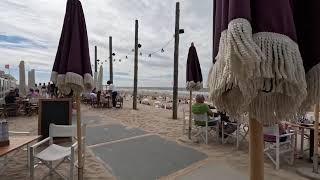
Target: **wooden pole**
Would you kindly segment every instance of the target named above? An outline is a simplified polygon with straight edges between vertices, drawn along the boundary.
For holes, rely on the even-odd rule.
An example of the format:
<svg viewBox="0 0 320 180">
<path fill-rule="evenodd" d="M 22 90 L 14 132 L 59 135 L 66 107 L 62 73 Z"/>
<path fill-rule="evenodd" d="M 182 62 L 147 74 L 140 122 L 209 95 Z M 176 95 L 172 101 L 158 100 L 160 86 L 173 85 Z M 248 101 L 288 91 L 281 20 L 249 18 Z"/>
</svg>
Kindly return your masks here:
<svg viewBox="0 0 320 180">
<path fill-rule="evenodd" d="M 319 136 L 318 138 L 319 129 L 318 131 L 319 125 L 319 104 L 317 103 L 314 108 L 314 115 L 315 119 L 314 126 L 314 145 L 313 162 L 313 171 L 314 173 L 318 173 L 318 142 Z"/>
<path fill-rule="evenodd" d="M 173 107 L 172 105 L 173 113 L 173 119 L 177 119 L 178 99 L 178 75 L 179 55 L 179 28 L 180 10 L 180 6 L 179 2 L 176 2 L 176 6 L 175 25 L 175 36 L 174 55 L 174 74 L 173 93 Z"/>
<path fill-rule="evenodd" d="M 263 180 L 264 178 L 264 156 L 263 131 L 263 127 L 261 123 L 259 123 L 256 119 L 250 118 L 249 123 L 249 129 L 250 139 L 249 143 L 250 167 L 250 180 Z"/>
<path fill-rule="evenodd" d="M 76 96 L 77 115 L 77 132 L 78 150 L 78 180 L 83 180 L 83 172 L 84 166 L 82 154 L 83 150 L 82 149 L 82 132 L 81 119 L 80 102 L 80 95 L 78 92 Z"/>
<path fill-rule="evenodd" d="M 191 118 L 192 120 L 192 90 L 190 90 L 190 94 L 189 109 L 189 126 L 188 133 L 188 137 L 191 141 L 191 135 L 192 126 L 191 122 L 192 124 Z"/>
<path fill-rule="evenodd" d="M 94 74 L 94 88 L 96 88 L 97 82 L 97 46 L 95 46 L 95 59 Z"/>
<path fill-rule="evenodd" d="M 135 43 L 134 60 L 134 81 L 133 98 L 133 109 L 136 110 L 137 108 L 137 91 L 138 75 L 138 20 L 135 20 Z"/>
<path fill-rule="evenodd" d="M 95 46 L 95 71 L 93 72 L 97 73 L 97 46 Z"/>
<path fill-rule="evenodd" d="M 113 55 L 112 48 L 112 36 L 109 36 L 109 55 L 110 59 L 109 64 L 109 74 L 110 72 L 109 79 L 111 81 L 113 81 L 113 57 L 112 53 Z"/>
</svg>

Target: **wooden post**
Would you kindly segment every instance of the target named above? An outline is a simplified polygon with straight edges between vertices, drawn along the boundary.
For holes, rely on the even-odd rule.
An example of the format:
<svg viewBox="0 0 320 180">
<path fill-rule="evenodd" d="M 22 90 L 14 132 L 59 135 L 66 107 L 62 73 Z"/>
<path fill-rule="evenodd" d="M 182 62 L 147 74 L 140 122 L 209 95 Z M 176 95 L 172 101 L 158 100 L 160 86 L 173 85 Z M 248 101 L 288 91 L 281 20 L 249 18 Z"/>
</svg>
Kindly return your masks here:
<svg viewBox="0 0 320 180">
<path fill-rule="evenodd" d="M 179 26 L 180 10 L 180 6 L 179 2 L 176 2 L 176 6 L 175 25 L 175 33 L 174 38 L 175 36 L 174 56 L 174 73 L 173 92 L 173 107 L 172 105 L 173 113 L 173 119 L 177 119 L 178 99 L 178 75 L 179 55 Z"/>
<path fill-rule="evenodd" d="M 137 108 L 137 91 L 138 75 L 138 20 L 135 20 L 135 43 L 134 60 L 134 81 L 133 98 L 133 109 L 136 110 Z"/>
<path fill-rule="evenodd" d="M 95 62 L 94 66 L 95 64 L 94 69 L 94 89 L 96 87 L 97 83 L 97 46 L 95 46 Z"/>
<path fill-rule="evenodd" d="M 112 48 L 112 36 L 109 36 L 109 54 L 110 58 L 109 63 L 109 71 L 110 75 L 109 76 L 109 80 L 113 82 L 113 57 L 112 53 L 113 55 Z"/>
<path fill-rule="evenodd" d="M 95 71 L 93 72 L 97 73 L 97 46 L 95 46 Z"/>
<path fill-rule="evenodd" d="M 192 124 L 192 90 L 190 90 L 190 94 L 189 109 L 189 125 L 188 134 L 188 138 L 191 139 L 191 134 L 192 126 L 191 122 Z"/>
<path fill-rule="evenodd" d="M 80 95 L 78 92 L 76 95 L 77 117 L 77 132 L 78 150 L 78 180 L 83 180 L 83 175 L 84 163 L 83 158 L 85 157 L 82 157 L 83 152 L 82 147 L 82 129 L 81 118 L 80 101 Z"/>
<path fill-rule="evenodd" d="M 263 180 L 264 178 L 264 157 L 263 130 L 263 125 L 257 121 L 257 120 L 250 117 L 249 124 L 249 129 L 250 139 L 249 143 L 250 173 L 250 180 Z"/>
<path fill-rule="evenodd" d="M 319 140 L 318 136 L 319 130 L 318 131 L 319 125 L 319 104 L 317 103 L 314 108 L 314 115 L 315 119 L 314 126 L 314 145 L 313 162 L 313 171 L 314 173 L 318 173 L 318 138 Z"/>
</svg>

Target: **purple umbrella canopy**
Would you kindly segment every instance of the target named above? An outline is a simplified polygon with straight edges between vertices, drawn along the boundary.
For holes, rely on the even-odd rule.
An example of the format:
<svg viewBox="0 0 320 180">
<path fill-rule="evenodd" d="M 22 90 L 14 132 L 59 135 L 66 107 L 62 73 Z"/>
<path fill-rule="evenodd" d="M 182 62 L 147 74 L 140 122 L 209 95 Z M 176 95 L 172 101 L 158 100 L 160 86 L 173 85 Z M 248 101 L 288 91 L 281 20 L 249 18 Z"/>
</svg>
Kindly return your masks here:
<svg viewBox="0 0 320 180">
<path fill-rule="evenodd" d="M 296 11 L 298 1 L 290 0 L 281 1 L 275 0 L 216 0 L 214 12 L 214 35 L 213 54 L 215 62 L 210 71 L 208 79 L 208 84 L 210 91 L 210 97 L 219 109 L 225 111 L 232 116 L 236 117 L 245 112 L 249 112 L 251 117 L 256 119 L 265 124 L 271 124 L 289 117 L 296 114 L 307 95 L 307 83 L 305 75 L 305 66 L 314 67 L 320 60 L 319 56 L 313 57 L 310 60 L 301 55 L 299 48 L 301 49 L 299 30 L 295 21 L 301 12 Z M 310 79 L 320 79 L 316 74 L 320 72 L 316 69 L 317 73 L 313 73 Z M 311 25 L 303 28 L 313 31 Z M 319 84 L 317 83 L 316 89 L 319 96 Z M 313 16 L 313 22 L 318 23 L 315 18 L 317 16 Z M 305 31 L 305 35 L 312 39 L 310 35 Z M 315 62 L 311 64 L 306 61 Z"/>
<path fill-rule="evenodd" d="M 70 92 L 72 88 L 72 90 L 76 92 L 80 92 L 92 89 L 93 83 L 92 73 L 89 52 L 88 39 L 85 19 L 81 3 L 79 0 L 68 0 L 67 3 L 65 17 L 58 48 L 51 76 L 51 81 L 57 85 L 59 89 L 66 93 Z"/>
<path fill-rule="evenodd" d="M 304 112 L 310 110 L 311 106 L 315 104 L 320 102 L 320 23 L 319 19 L 320 1 L 318 0 L 314 0 L 302 1 L 296 0 L 294 9 L 295 13 L 294 15 L 297 32 L 298 41 L 299 47 L 302 57 L 306 74 L 307 87 L 308 95 L 306 99 L 303 103 L 301 107 L 301 111 Z"/>
<path fill-rule="evenodd" d="M 202 76 L 201 69 L 197 53 L 196 49 L 193 43 L 192 43 L 190 48 L 189 49 L 187 61 L 186 78 L 186 86 L 187 90 L 191 91 L 195 91 L 199 90 L 203 88 L 203 83 L 202 85 L 203 80 Z"/>
</svg>

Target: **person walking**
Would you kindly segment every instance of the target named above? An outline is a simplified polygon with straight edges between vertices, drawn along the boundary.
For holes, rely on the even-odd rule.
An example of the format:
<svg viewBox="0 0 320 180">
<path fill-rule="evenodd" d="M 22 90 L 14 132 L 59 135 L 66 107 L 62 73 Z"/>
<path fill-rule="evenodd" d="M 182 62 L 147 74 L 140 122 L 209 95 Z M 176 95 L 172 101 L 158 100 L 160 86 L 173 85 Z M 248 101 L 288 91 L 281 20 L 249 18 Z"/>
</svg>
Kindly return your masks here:
<svg viewBox="0 0 320 180">
<path fill-rule="evenodd" d="M 112 98 L 112 104 L 115 109 L 116 106 L 116 100 L 117 94 L 118 94 L 114 85 L 112 81 L 108 80 L 110 81 L 107 81 L 107 91 L 111 94 Z"/>
</svg>

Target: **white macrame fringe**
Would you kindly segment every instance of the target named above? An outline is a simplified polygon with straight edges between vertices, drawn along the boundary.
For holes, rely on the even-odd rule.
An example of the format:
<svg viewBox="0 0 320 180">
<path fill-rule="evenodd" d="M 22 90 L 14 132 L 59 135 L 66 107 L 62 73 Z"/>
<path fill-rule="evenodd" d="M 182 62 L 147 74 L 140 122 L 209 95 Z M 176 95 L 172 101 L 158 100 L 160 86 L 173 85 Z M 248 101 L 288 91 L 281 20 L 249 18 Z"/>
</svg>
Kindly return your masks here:
<svg viewBox="0 0 320 180">
<path fill-rule="evenodd" d="M 186 83 L 186 89 L 190 91 L 190 90 L 193 91 L 197 91 L 203 88 L 203 83 L 202 82 L 198 82 L 190 81 Z"/>
<path fill-rule="evenodd" d="M 92 75 L 88 73 L 84 74 L 84 78 L 80 75 L 72 72 L 69 72 L 65 74 L 58 74 L 58 73 L 53 71 L 51 74 L 51 81 L 56 84 L 60 91 L 61 91 L 65 94 L 69 94 L 71 92 L 71 88 L 75 93 L 80 93 L 83 91 L 88 91 L 92 89 L 93 84 L 93 80 Z"/>
<path fill-rule="evenodd" d="M 318 64 L 308 71 L 306 74 L 307 89 L 308 93 L 307 97 L 300 107 L 300 113 L 303 114 L 311 109 L 311 107 L 317 103 L 320 103 L 320 63 L 318 63 Z"/>
<path fill-rule="evenodd" d="M 216 58 L 217 62 L 213 66 L 209 73 L 208 84 L 210 91 L 210 96 L 218 109 L 226 112 L 231 116 L 238 116 L 245 112 L 249 112 L 251 116 L 264 124 L 271 124 L 284 119 L 295 114 L 298 110 L 307 93 L 306 88 L 305 74 L 301 56 L 297 44 L 288 37 L 280 34 L 265 32 L 250 35 L 251 29 L 249 22 L 244 19 L 234 19 L 229 25 L 227 30 L 222 32 L 220 40 L 218 56 Z"/>
</svg>

